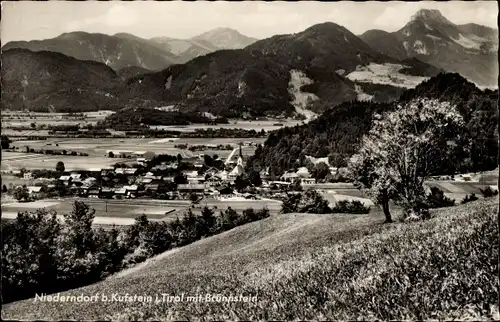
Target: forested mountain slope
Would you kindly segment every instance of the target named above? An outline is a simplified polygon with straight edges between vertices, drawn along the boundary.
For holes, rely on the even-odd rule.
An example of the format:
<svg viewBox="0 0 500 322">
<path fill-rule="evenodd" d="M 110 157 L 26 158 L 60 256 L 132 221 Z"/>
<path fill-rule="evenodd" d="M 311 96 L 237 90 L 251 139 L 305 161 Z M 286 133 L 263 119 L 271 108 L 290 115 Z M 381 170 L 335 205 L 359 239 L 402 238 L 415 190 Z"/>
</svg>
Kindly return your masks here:
<svg viewBox="0 0 500 322">
<path fill-rule="evenodd" d="M 354 153 L 359 145 L 361 137 L 370 129 L 374 115 L 397 108 L 397 103 L 403 103 L 413 98 L 422 97 L 436 98 L 456 104 L 467 125 L 467 131 L 457 140 L 457 144 L 469 139 L 473 142 L 470 152 L 465 155 L 456 155 L 451 161 L 442 167 L 443 172 L 485 170 L 495 168 L 497 164 L 498 145 L 497 132 L 497 122 L 498 112 L 497 107 L 498 91 L 481 90 L 458 74 L 440 74 L 411 89 L 406 90 L 398 101 L 392 104 L 381 104 L 353 101 L 345 103 L 325 112 L 315 120 L 304 125 L 281 129 L 272 133 L 261 148 L 257 149 L 255 155 L 247 162 L 247 167 L 259 170 L 270 167 L 271 172 L 278 175 L 285 171 L 305 164 L 305 156 L 323 157 L 330 156 L 335 166 L 344 166 L 347 158 Z"/>
</svg>

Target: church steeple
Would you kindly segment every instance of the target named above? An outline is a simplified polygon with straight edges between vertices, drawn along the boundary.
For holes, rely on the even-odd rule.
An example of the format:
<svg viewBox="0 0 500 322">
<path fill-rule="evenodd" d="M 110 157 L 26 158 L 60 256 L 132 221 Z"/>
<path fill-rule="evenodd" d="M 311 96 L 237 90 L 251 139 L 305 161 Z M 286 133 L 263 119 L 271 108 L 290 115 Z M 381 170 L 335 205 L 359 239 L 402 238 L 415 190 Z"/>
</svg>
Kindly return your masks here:
<svg viewBox="0 0 500 322">
<path fill-rule="evenodd" d="M 241 144 L 240 142 L 239 149 L 239 156 L 237 161 L 237 165 L 242 166 L 243 166 L 243 157 Z"/>
</svg>

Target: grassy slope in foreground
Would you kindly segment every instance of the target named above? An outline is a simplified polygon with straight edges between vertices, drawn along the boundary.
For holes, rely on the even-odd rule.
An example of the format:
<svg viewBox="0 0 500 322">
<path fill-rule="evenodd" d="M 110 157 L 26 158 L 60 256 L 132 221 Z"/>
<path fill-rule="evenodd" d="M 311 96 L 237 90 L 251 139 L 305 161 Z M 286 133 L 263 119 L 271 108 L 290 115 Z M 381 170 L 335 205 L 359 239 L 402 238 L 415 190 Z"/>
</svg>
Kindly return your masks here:
<svg viewBox="0 0 500 322">
<path fill-rule="evenodd" d="M 433 219 L 423 222 L 382 225 L 382 215 L 327 215 L 295 214 L 277 215 L 258 222 L 248 224 L 161 255 L 149 264 L 94 285 L 63 293 L 73 295 L 117 292 L 141 295 L 153 295 L 161 293 L 194 295 L 210 293 L 258 295 L 257 303 L 124 303 L 64 303 L 23 301 L 5 305 L 3 309 L 3 318 L 56 320 L 67 319 L 85 320 L 106 319 L 156 320 L 191 319 L 202 316 L 208 319 L 278 320 L 291 319 L 376 319 L 483 318 L 499 318 L 495 304 L 498 298 L 497 274 L 498 270 L 498 254 L 497 199 L 490 199 L 435 211 Z"/>
</svg>

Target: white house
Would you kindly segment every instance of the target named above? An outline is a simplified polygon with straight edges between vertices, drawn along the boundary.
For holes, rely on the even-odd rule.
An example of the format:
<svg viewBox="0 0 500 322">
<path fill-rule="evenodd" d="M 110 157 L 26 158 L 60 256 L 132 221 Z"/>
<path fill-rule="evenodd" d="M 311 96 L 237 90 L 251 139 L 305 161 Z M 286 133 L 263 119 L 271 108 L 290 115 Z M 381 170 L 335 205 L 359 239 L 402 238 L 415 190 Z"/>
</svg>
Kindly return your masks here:
<svg viewBox="0 0 500 322">
<path fill-rule="evenodd" d="M 96 181 L 96 179 L 92 177 L 89 177 L 82 181 L 83 185 L 87 187 L 89 187 L 95 183 Z"/>
<path fill-rule="evenodd" d="M 138 188 L 136 185 L 132 185 L 128 186 L 123 186 L 123 187 L 116 190 L 115 189 L 115 194 L 118 195 L 122 195 L 128 197 L 134 198 Z"/>
<path fill-rule="evenodd" d="M 215 175 L 218 177 L 223 181 L 228 181 L 228 172 L 225 170 L 222 171 Z"/>
<path fill-rule="evenodd" d="M 303 178 L 299 179 L 301 180 L 301 185 L 305 186 L 314 184 L 315 183 L 315 179 L 313 178 Z"/>
<path fill-rule="evenodd" d="M 281 177 L 282 180 L 286 182 L 292 182 L 299 178 L 299 175 L 296 173 L 292 171 L 291 171 L 284 173 Z"/>
<path fill-rule="evenodd" d="M 153 180 L 152 178 L 148 178 L 146 177 L 142 179 L 141 178 L 140 183 L 147 184 L 151 183 Z"/>
<path fill-rule="evenodd" d="M 187 178 L 191 178 L 198 177 L 199 175 L 198 171 L 194 170 L 195 171 L 188 171 L 183 173 L 185 174 Z"/>
<path fill-rule="evenodd" d="M 80 179 L 81 175 L 82 174 L 75 173 L 71 173 L 70 176 L 72 180 Z"/>
<path fill-rule="evenodd" d="M 31 180 L 33 179 L 33 175 L 32 172 L 25 172 L 23 176 L 23 179 L 26 180 Z"/>
<path fill-rule="evenodd" d="M 199 194 L 204 192 L 206 188 L 207 187 L 203 184 L 179 184 L 177 188 L 179 192 L 184 193 L 197 193 Z"/>
<path fill-rule="evenodd" d="M 30 196 L 34 196 L 34 197 L 38 195 L 41 192 L 42 188 L 41 186 L 28 186 L 27 188 L 30 195 Z"/>
<path fill-rule="evenodd" d="M 329 167 L 329 170 L 332 175 L 334 175 L 338 173 L 338 168 L 336 167 Z"/>
<path fill-rule="evenodd" d="M 134 175 L 137 171 L 137 168 L 116 168 L 115 171 L 116 175 L 117 174 Z"/>
<path fill-rule="evenodd" d="M 212 187 L 217 185 L 221 183 L 222 181 L 223 180 L 219 177 L 215 175 L 211 175 L 213 176 L 208 176 L 208 178 L 206 180 L 207 185 Z M 227 176 L 226 177 L 227 179 Z"/>
<path fill-rule="evenodd" d="M 205 182 L 205 177 L 203 176 L 197 176 L 195 177 L 187 177 L 187 179 L 188 183 L 192 184 L 201 183 Z"/>
<path fill-rule="evenodd" d="M 67 175 L 62 175 L 64 176 L 60 176 L 59 179 L 61 181 L 65 184 L 63 185 L 69 185 L 70 179 L 71 181 L 71 176 Z"/>
<path fill-rule="evenodd" d="M 303 178 L 310 178 L 311 176 L 307 168 L 305 167 L 300 167 L 297 171 L 296 173 L 298 177 Z"/>
</svg>

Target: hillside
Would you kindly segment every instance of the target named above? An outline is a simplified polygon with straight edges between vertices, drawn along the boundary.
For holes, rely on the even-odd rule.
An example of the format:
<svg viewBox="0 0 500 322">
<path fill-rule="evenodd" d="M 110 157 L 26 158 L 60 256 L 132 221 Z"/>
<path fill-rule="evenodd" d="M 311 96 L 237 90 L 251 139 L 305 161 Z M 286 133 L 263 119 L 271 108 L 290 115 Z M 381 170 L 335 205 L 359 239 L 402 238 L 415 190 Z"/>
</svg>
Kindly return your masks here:
<svg viewBox="0 0 500 322">
<path fill-rule="evenodd" d="M 150 41 L 160 48 L 169 52 L 177 56 L 180 63 L 184 63 L 192 59 L 215 51 L 221 49 L 209 43 L 202 41 L 198 41 L 190 39 L 178 39 L 166 37 L 155 37 L 150 39 Z"/>
<path fill-rule="evenodd" d="M 103 121 L 98 123 L 99 126 L 105 129 L 110 128 L 118 130 L 130 130 L 139 128 L 144 126 L 157 125 L 188 125 L 194 123 L 199 123 L 203 124 L 219 122 L 219 123 L 223 122 L 227 123 L 227 120 L 217 119 L 219 120 L 213 120 L 201 115 L 197 113 L 184 113 L 173 111 L 164 111 L 152 108 L 143 108 L 131 107 L 129 108 L 125 108 L 115 113 L 108 115 Z"/>
<path fill-rule="evenodd" d="M 369 30 L 359 36 L 364 42 L 368 44 L 373 48 L 379 51 L 384 54 L 401 60 L 409 57 L 405 48 L 398 38 L 394 33 L 390 33 L 382 30 L 376 29 L 372 29 L 374 30 Z"/>
<path fill-rule="evenodd" d="M 257 296 L 257 302 L 208 303 L 201 302 L 158 303 L 122 302 L 70 303 L 21 301 L 4 305 L 1 316 L 5 319 L 42 320 L 93 320 L 97 319 L 128 320 L 188 320 L 202 316 L 215 320 L 392 320 L 465 319 L 498 319 L 498 290 L 496 285 L 498 242 L 497 215 L 498 201 L 493 198 L 433 212 L 433 218 L 424 222 L 383 224 L 383 217 L 379 212 L 369 215 L 334 215 L 288 214 L 278 215 L 233 229 L 229 231 L 162 254 L 142 265 L 99 283 L 60 294 L 71 295 L 117 294 L 121 296 L 148 295 L 153 296 L 162 294 L 192 296 L 210 294 Z"/>
<path fill-rule="evenodd" d="M 126 67 L 135 66 L 153 70 L 161 70 L 174 63 L 178 62 L 176 56 L 151 44 L 147 40 L 128 34 L 118 34 L 113 36 L 95 33 L 77 32 L 70 32 L 51 39 L 31 41 L 17 41 L 9 42 L 2 47 L 2 51 L 14 48 L 23 48 L 35 51 L 48 51 L 57 52 L 82 60 L 92 60 L 98 62 L 104 63 L 112 68 L 116 71 Z"/>
<path fill-rule="evenodd" d="M 148 40 L 159 47 L 177 56 L 180 63 L 184 63 L 194 58 L 214 52 L 218 50 L 229 49 L 241 49 L 256 41 L 256 39 L 243 35 L 237 31 L 229 28 L 224 28 L 220 27 L 203 33 L 188 39 L 181 39 L 166 37 L 155 37 Z"/>
<path fill-rule="evenodd" d="M 315 112 L 321 112 L 343 102 L 355 99 L 360 94 L 355 81 L 350 80 L 348 74 L 365 64 L 376 63 L 385 64 L 394 63 L 397 67 L 386 75 L 387 79 L 399 75 L 404 78 L 417 77 L 419 81 L 435 75 L 441 70 L 417 60 L 399 61 L 376 52 L 345 28 L 332 23 L 326 23 L 314 26 L 296 35 L 276 36 L 256 42 L 242 50 L 222 50 L 198 57 L 184 64 L 171 66 L 163 71 L 129 80 L 127 85 L 129 97 L 141 100 L 151 105 L 178 105 L 185 111 L 206 111 L 226 117 L 289 116 L 300 114 L 309 114 L 303 110 L 311 109 Z M 386 87 L 379 87 L 376 101 L 388 101 L 396 98 L 394 87 L 399 85 L 389 81 L 382 84 Z M 290 89 L 296 85 L 290 83 L 294 75 L 300 75 L 305 81 L 300 88 Z M 312 100 L 299 100 L 294 96 L 298 91 L 304 97 L 312 97 Z M 360 83 L 357 85 L 363 90 L 373 91 L 369 85 Z M 414 82 L 407 86 L 415 86 Z"/>
<path fill-rule="evenodd" d="M 257 41 L 257 39 L 243 35 L 237 31 L 229 28 L 224 27 L 221 27 L 208 31 L 196 36 L 191 38 L 192 41 L 199 42 L 207 43 L 217 48 L 222 49 L 241 49 Z"/>
<path fill-rule="evenodd" d="M 317 24 L 299 33 L 290 35 L 279 35 L 257 41 L 245 49 L 251 52 L 259 52 L 267 56 L 272 57 L 277 61 L 294 67 L 300 69 L 308 69 L 312 72 L 323 72 L 323 75 L 335 73 L 341 74 L 347 74 L 355 69 L 357 65 L 364 65 L 370 62 L 397 62 L 397 60 L 392 59 L 374 50 L 344 27 L 331 22 Z M 339 70 L 344 70 L 344 73 Z"/>
<path fill-rule="evenodd" d="M 32 111 L 54 112 L 77 111 L 94 111 L 100 109 L 116 109 L 120 107 L 119 97 L 121 90 L 121 80 L 111 68 L 103 64 L 92 61 L 82 61 L 59 53 L 43 51 L 35 52 L 24 49 L 10 49 L 2 52 L 2 68 L 1 72 L 2 84 L 2 108 L 19 109 L 28 109 Z"/>
<path fill-rule="evenodd" d="M 183 112 L 202 111 L 226 117 L 249 117 L 267 115 L 292 115 L 293 111 L 288 92 L 289 68 L 268 58 L 260 56 L 254 56 L 244 50 L 222 50 L 207 55 L 198 57 L 184 64 L 171 66 L 163 71 L 130 79 L 126 85 L 129 98 L 141 100 L 152 106 L 177 105 Z"/>
<path fill-rule="evenodd" d="M 447 19 L 437 10 L 422 9 L 418 11 L 404 27 L 394 33 L 389 33 L 378 30 L 369 30 L 359 37 L 378 52 L 399 59 L 413 57 L 450 72 L 457 72 L 479 85 L 490 86 L 497 86 L 498 66 L 497 52 L 498 48 L 498 30 L 472 23 L 463 25 L 455 25 Z"/>
<path fill-rule="evenodd" d="M 306 156 L 325 157 L 333 153 L 344 158 L 355 153 L 358 145 L 363 134 L 368 132 L 371 126 L 373 113 L 380 114 L 393 108 L 392 104 L 351 101 L 339 105 L 332 109 L 326 111 L 316 119 L 306 124 L 283 128 L 271 133 L 261 149 L 257 149 L 254 155 L 248 160 L 246 165 L 248 169 L 252 168 L 259 171 L 270 167 L 270 173 L 276 175 L 282 175 L 286 170 L 305 165 Z M 342 166 L 341 163 L 334 166 Z"/>
<path fill-rule="evenodd" d="M 376 104 L 369 102 L 360 102 L 354 101 L 345 103 L 325 112 L 315 120 L 307 124 L 290 128 L 284 128 L 272 133 L 265 142 L 263 148 L 256 151 L 255 155 L 248 160 L 247 167 L 259 170 L 269 167 L 274 174 L 279 175 L 285 171 L 305 164 L 305 155 L 316 157 L 336 156 L 336 162 L 333 166 L 345 166 L 345 160 L 357 150 L 361 137 L 370 129 L 374 113 L 380 113 L 395 108 L 395 104 Z M 467 123 L 467 132 L 460 138 L 464 140 L 470 139 L 474 144 L 467 155 L 458 155 L 443 166 L 442 172 L 481 170 L 487 170 L 496 168 L 498 146 L 496 124 L 498 113 L 497 109 L 498 91 L 482 91 L 459 75 L 455 74 L 440 74 L 420 84 L 414 89 L 408 89 L 402 92 L 399 102 L 403 103 L 413 98 L 420 97 L 427 97 L 448 101 L 455 104 Z"/>
<path fill-rule="evenodd" d="M 294 109 L 290 103 L 288 88 L 289 71 L 287 67 L 276 63 L 266 57 L 255 57 L 242 50 L 224 50 L 199 57 L 185 64 L 172 66 L 160 72 L 142 73 L 147 70 L 137 67 L 129 67 L 120 71 L 119 76 L 109 67 L 101 63 L 90 61 L 82 61 L 54 52 L 34 52 L 24 49 L 12 49 L 3 52 L 2 85 L 2 108 L 17 109 L 28 109 L 36 111 L 91 111 L 105 108 L 114 110 L 129 107 L 154 107 L 170 105 L 176 105 L 181 108 L 181 112 L 210 112 L 216 115 L 230 117 L 250 117 L 266 115 L 293 115 Z"/>
<path fill-rule="evenodd" d="M 152 73 L 153 71 L 143 68 L 135 66 L 129 66 L 131 67 L 126 67 L 121 69 L 117 71 L 117 74 L 122 77 L 123 81 L 133 77 L 145 74 Z"/>
</svg>

